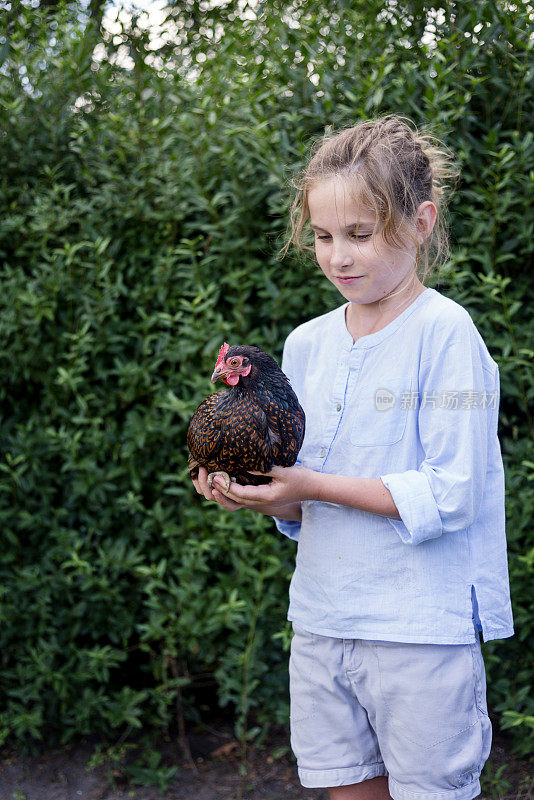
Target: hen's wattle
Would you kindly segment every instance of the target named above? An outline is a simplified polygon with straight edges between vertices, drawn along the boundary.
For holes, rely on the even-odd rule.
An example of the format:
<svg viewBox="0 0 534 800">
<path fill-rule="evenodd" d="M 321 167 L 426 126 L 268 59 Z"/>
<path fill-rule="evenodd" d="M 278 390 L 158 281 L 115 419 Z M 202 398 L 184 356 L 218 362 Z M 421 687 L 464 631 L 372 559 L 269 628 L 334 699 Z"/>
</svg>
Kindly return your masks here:
<svg viewBox="0 0 534 800">
<path fill-rule="evenodd" d="M 193 478 L 197 477 L 199 465 L 205 467 L 209 473 L 223 471 L 239 483 L 257 485 L 270 482 L 270 478 L 248 474 L 249 469 L 267 473 L 274 465 L 288 467 L 294 465 L 304 437 L 305 415 L 287 378 L 273 358 L 261 349 L 253 346 L 229 346 L 225 344 L 221 348 L 212 378 L 213 382 L 222 378 L 230 388 L 210 395 L 199 406 L 192 417 L 187 434 L 187 443 L 189 450 L 189 469 Z"/>
</svg>

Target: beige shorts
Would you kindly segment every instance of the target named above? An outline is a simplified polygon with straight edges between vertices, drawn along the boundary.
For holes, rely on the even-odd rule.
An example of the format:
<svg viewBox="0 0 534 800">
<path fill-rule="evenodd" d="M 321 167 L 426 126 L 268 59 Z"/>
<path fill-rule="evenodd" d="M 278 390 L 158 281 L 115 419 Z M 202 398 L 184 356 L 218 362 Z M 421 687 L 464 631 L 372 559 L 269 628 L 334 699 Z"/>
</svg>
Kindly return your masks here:
<svg viewBox="0 0 534 800">
<path fill-rule="evenodd" d="M 412 644 L 356 639 L 339 639 L 308 633 L 293 623 L 294 632 L 290 655 L 291 744 L 297 760 L 300 781 L 306 787 L 331 787 L 354 784 L 381 775 L 388 776 L 390 794 L 396 800 L 470 800 L 480 793 L 479 775 L 491 749 L 491 724 L 487 714 L 485 670 L 479 643 L 458 645 Z"/>
</svg>

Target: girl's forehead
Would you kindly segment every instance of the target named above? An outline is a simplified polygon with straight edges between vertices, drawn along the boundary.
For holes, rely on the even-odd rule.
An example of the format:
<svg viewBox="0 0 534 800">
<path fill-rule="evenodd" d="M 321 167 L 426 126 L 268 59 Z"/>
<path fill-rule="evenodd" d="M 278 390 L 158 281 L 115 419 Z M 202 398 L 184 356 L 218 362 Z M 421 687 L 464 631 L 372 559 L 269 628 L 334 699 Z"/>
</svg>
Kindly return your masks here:
<svg viewBox="0 0 534 800">
<path fill-rule="evenodd" d="M 324 227 L 323 223 L 328 222 L 330 226 L 337 225 L 341 228 L 357 223 L 362 224 L 367 222 L 374 224 L 376 220 L 376 213 L 364 201 L 362 188 L 358 181 L 349 182 L 339 177 L 334 177 L 321 180 L 313 184 L 308 191 L 307 198 L 308 207 L 310 212 L 310 222 L 312 226 Z"/>
</svg>

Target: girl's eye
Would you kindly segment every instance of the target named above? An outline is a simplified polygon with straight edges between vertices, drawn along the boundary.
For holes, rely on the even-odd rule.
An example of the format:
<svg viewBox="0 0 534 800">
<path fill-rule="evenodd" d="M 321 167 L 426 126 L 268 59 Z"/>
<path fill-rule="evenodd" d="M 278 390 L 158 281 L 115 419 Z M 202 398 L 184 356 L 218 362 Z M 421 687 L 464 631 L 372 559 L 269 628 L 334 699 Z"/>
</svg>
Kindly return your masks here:
<svg viewBox="0 0 534 800">
<path fill-rule="evenodd" d="M 352 238 L 359 242 L 368 240 L 372 237 L 372 233 L 364 234 L 359 234 L 355 232 L 350 234 Z M 317 234 L 317 238 L 322 241 L 327 241 L 332 238 L 328 235 L 321 236 Z"/>
</svg>

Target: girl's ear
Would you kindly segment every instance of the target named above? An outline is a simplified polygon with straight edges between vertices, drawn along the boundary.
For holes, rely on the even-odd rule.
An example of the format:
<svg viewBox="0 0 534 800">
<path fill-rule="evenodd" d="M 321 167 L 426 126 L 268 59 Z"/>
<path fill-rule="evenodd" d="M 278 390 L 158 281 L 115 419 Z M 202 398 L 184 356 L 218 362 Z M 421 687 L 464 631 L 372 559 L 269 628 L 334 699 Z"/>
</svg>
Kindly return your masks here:
<svg viewBox="0 0 534 800">
<path fill-rule="evenodd" d="M 434 203 L 430 201 L 424 201 L 419 207 L 416 214 L 416 225 L 417 235 L 420 245 L 424 242 L 432 232 L 437 216 L 437 209 Z"/>
</svg>

